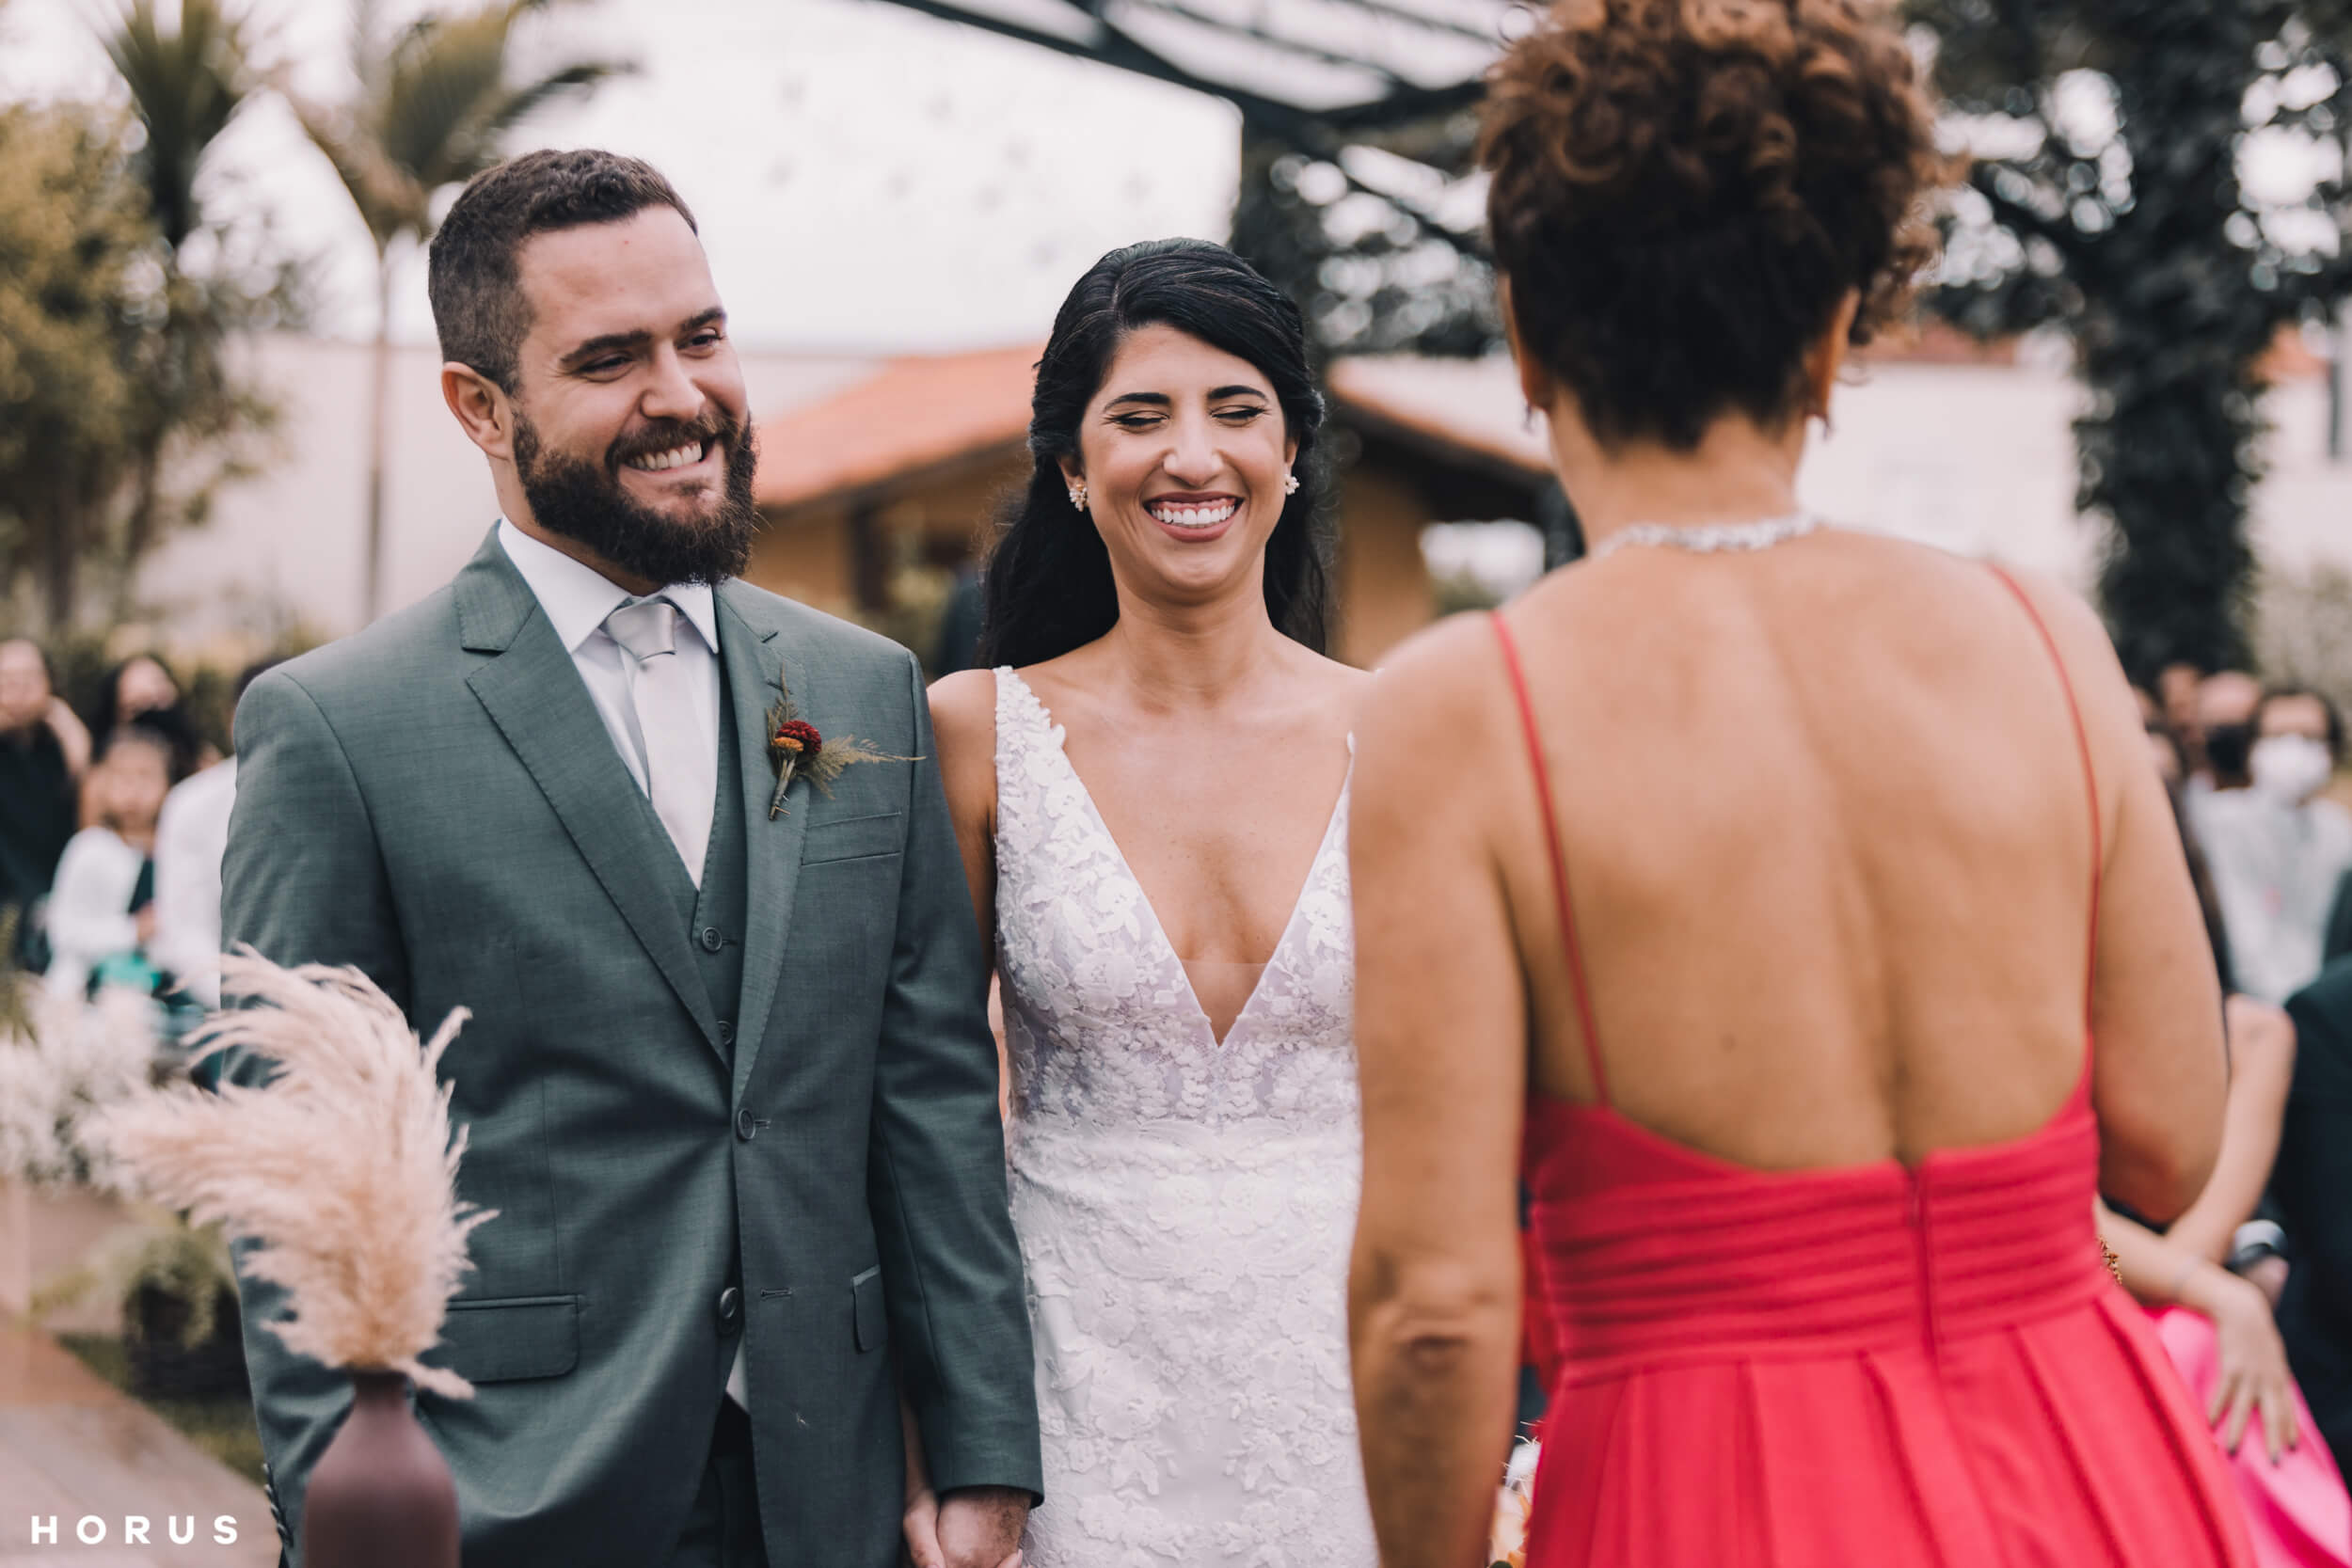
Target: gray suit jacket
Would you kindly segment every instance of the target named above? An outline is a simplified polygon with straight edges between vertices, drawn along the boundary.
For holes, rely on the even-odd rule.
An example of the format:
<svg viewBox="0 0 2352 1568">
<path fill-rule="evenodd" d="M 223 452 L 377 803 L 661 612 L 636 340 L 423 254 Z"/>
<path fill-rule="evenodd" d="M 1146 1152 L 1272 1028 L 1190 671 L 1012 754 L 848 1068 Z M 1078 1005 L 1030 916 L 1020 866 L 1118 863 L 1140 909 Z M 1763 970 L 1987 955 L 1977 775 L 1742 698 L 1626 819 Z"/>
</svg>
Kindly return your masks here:
<svg viewBox="0 0 2352 1568">
<path fill-rule="evenodd" d="M 740 1007 L 723 1031 L 667 888 L 675 854 L 612 743 L 569 655 L 493 536 L 449 588 L 360 633 L 282 666 L 253 684 L 236 717 L 242 774 L 225 869 L 224 936 L 278 960 L 357 964 L 428 1032 L 459 1005 L 473 1014 L 443 1063 L 469 1138 L 460 1194 L 500 1214 L 472 1237 L 473 1269 L 434 1356 L 477 1385 L 472 1402 L 418 1401 L 458 1481 L 469 1567 L 644 1568 L 665 1560 L 697 1489 L 737 1333 L 745 1336 L 760 1512 L 771 1561 L 885 1567 L 897 1561 L 903 1485 L 898 1389 L 916 1413 L 936 1485 L 1041 1488 L 1030 1343 L 1007 1199 L 982 952 L 939 779 L 918 665 L 897 644 L 739 582 L 718 590 L 720 642 L 739 738 L 749 873 Z M 243 1285 L 257 1412 L 284 1528 L 298 1542 L 304 1482 L 348 1405 L 344 1380 L 288 1352 L 261 1323 L 282 1305 L 274 1287 L 247 1278 Z M 852 765 L 827 797 L 803 781 L 773 821 L 764 722 L 781 679 L 818 731 L 920 760 Z"/>
</svg>

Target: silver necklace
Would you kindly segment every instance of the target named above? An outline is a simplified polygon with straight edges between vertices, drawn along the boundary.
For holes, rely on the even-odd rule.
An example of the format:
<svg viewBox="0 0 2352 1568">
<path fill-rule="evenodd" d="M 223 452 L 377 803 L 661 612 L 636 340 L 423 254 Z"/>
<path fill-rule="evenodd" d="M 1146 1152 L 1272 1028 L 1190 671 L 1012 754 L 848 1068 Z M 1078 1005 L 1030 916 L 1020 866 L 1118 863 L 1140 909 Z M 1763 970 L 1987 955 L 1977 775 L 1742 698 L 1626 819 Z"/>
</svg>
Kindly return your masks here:
<svg viewBox="0 0 2352 1568">
<path fill-rule="evenodd" d="M 1786 515 L 1745 523 L 1678 526 L 1657 524 L 1631 524 L 1614 532 L 1588 552 L 1586 560 L 1597 562 L 1629 546 L 1650 546 L 1704 553 L 1761 550 L 1809 534 L 1823 526 L 1820 515 L 1802 509 Z"/>
</svg>

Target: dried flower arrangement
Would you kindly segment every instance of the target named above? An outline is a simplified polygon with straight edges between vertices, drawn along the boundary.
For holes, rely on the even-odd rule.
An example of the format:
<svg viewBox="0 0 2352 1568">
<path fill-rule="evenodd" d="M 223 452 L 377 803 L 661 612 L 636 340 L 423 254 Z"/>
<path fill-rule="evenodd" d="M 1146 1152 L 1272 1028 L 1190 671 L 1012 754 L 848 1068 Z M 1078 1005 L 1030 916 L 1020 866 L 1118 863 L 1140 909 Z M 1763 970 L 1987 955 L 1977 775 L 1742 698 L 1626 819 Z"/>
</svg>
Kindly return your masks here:
<svg viewBox="0 0 2352 1568">
<path fill-rule="evenodd" d="M 159 1069 L 152 1001 L 123 990 L 107 989 L 92 1004 L 46 994 L 33 978 L 8 973 L 0 976 L 8 1001 L 0 1026 L 0 1175 L 41 1188 L 78 1185 L 110 1188 L 116 1180 L 105 1149 L 89 1130 L 106 1109 L 149 1090 Z"/>
<path fill-rule="evenodd" d="M 195 1037 L 201 1053 L 238 1049 L 275 1069 L 262 1085 L 223 1084 L 215 1094 L 184 1087 L 146 1096 L 108 1113 L 99 1132 L 129 1177 L 146 1194 L 257 1243 L 244 1261 L 249 1274 L 286 1287 L 291 1314 L 267 1325 L 294 1351 L 330 1367 L 396 1371 L 445 1398 L 471 1395 L 464 1379 L 418 1359 L 437 1341 L 447 1305 L 468 1266 L 468 1235 L 493 1215 L 457 1199 L 454 1181 L 466 1137 L 449 1125 L 450 1089 L 438 1082 L 437 1067 L 467 1014 L 455 1009 L 428 1042 L 420 1042 L 398 1007 L 358 970 L 313 965 L 289 970 L 246 954 L 222 959 L 224 990 L 256 1004 L 215 1014 Z"/>
<path fill-rule="evenodd" d="M 1535 1440 L 1523 1438 L 1516 1445 L 1507 1465 L 1504 1483 L 1499 1490 L 1488 1555 L 1494 1568 L 1525 1568 L 1527 1531 L 1532 1513 L 1534 1474 L 1541 1449 Z"/>
</svg>

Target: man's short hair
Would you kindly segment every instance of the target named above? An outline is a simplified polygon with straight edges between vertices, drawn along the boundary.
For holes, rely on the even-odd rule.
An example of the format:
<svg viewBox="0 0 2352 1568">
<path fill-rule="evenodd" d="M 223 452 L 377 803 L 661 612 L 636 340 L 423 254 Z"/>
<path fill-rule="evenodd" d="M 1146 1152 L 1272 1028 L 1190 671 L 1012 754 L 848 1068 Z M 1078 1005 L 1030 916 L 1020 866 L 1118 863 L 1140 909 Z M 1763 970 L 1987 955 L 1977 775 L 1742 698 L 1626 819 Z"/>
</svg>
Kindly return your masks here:
<svg viewBox="0 0 2352 1568">
<path fill-rule="evenodd" d="M 520 286 L 518 254 L 533 235 L 587 225 L 623 221 L 651 207 L 669 206 L 693 230 L 696 220 L 662 174 L 641 160 L 598 150 L 536 150 L 493 167 L 469 182 L 443 221 L 429 248 L 428 287 L 442 356 L 469 366 L 512 394 L 516 389 L 518 347 L 532 325 L 529 304 Z"/>
</svg>

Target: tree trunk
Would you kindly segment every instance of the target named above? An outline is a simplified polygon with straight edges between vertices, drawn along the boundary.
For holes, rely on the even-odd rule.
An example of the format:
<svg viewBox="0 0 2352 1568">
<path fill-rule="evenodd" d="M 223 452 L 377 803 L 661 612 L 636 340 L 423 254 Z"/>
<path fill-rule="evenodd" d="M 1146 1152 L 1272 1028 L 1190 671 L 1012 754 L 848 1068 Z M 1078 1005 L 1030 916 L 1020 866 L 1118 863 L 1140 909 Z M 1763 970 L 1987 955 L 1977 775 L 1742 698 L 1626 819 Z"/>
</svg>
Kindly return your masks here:
<svg viewBox="0 0 2352 1568">
<path fill-rule="evenodd" d="M 70 465 L 40 511 L 38 526 L 43 536 L 43 585 L 48 635 L 54 639 L 61 636 L 72 626 L 77 597 L 78 577 L 78 551 L 82 545 L 81 489 Z"/>
<path fill-rule="evenodd" d="M 363 570 L 365 620 L 372 623 L 384 610 L 383 558 L 385 468 L 388 431 L 390 356 L 389 314 L 391 304 L 391 261 L 389 246 L 379 248 L 378 287 L 378 318 L 373 350 L 366 524 Z"/>
</svg>

